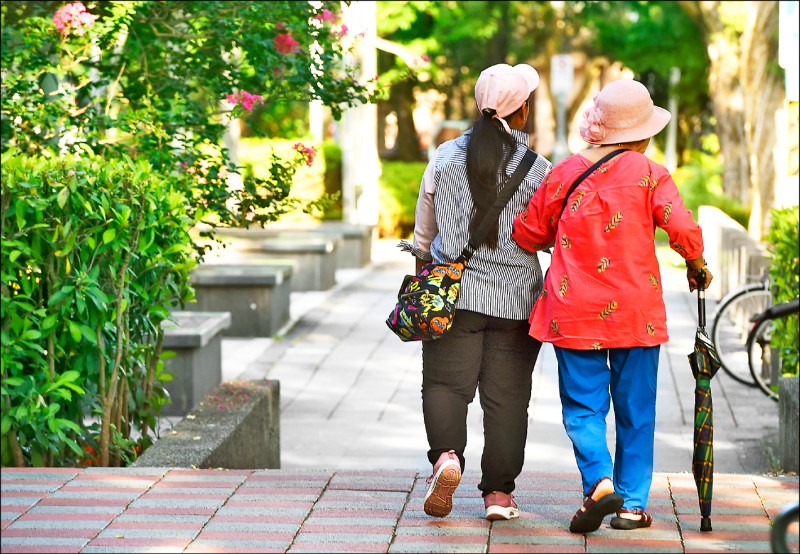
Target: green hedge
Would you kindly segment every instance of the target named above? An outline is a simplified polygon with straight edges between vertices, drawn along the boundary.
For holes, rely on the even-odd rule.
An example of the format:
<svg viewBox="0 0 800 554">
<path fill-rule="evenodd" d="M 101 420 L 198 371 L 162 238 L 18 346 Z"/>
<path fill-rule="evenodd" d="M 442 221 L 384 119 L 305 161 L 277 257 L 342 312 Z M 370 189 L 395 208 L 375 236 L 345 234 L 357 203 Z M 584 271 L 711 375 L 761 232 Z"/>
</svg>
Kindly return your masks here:
<svg viewBox="0 0 800 554">
<path fill-rule="evenodd" d="M 768 250 L 771 256 L 770 275 L 772 292 L 776 303 L 789 301 L 800 296 L 800 258 L 798 252 L 800 241 L 800 209 L 796 206 L 771 210 L 772 221 L 769 233 L 766 238 Z M 798 353 L 798 343 L 800 339 L 800 328 L 798 324 L 797 314 L 784 318 L 775 320 L 772 345 L 780 350 L 783 374 L 796 375 L 800 369 Z"/>
<path fill-rule="evenodd" d="M 685 204 L 692 211 L 696 220 L 699 206 L 704 205 L 716 207 L 747 228 L 749 223 L 750 208 L 723 193 L 722 180 L 723 165 L 717 154 L 708 154 L 701 150 L 692 150 L 687 152 L 688 159 L 685 164 L 673 170 L 673 177 Z M 713 146 L 709 148 L 712 152 L 716 150 Z"/>
<path fill-rule="evenodd" d="M 380 211 L 378 217 L 378 232 L 380 237 L 391 237 L 408 238 L 413 236 L 415 217 L 415 210 L 421 181 L 427 162 L 413 162 L 391 161 L 383 160 L 382 165 L 382 170 L 379 182 L 379 201 Z"/>
<path fill-rule="evenodd" d="M 197 261 L 190 237 L 186 200 L 182 195 L 166 188 L 147 164 L 124 159 L 38 158 L 9 151 L 2 157 L 2 351 L 2 465 L 24 466 L 126 465 L 151 443 L 160 407 L 168 401 L 161 381 L 172 378 L 163 372 L 161 322 L 168 318 L 170 310 L 194 299 L 188 273 Z"/>
</svg>

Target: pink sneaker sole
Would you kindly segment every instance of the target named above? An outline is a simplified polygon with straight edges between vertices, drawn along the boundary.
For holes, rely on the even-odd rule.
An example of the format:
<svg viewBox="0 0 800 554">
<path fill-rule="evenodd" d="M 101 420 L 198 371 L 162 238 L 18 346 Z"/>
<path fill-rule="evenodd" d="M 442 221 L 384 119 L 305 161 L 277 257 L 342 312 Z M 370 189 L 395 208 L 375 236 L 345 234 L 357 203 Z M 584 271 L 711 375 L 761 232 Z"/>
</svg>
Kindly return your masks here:
<svg viewBox="0 0 800 554">
<path fill-rule="evenodd" d="M 461 479 L 461 472 L 459 463 L 454 460 L 448 460 L 443 463 L 434 476 L 425 498 L 424 505 L 424 510 L 426 514 L 435 517 L 445 517 L 452 511 L 452 498 L 457 487 Z"/>
</svg>

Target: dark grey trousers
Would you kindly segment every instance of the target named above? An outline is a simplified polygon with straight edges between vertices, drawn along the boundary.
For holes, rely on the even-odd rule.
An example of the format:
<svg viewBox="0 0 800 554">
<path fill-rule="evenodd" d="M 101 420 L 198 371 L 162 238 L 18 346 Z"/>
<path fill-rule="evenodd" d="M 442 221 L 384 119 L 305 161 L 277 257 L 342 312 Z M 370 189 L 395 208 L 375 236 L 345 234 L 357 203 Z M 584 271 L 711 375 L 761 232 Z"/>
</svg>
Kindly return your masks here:
<svg viewBox="0 0 800 554">
<path fill-rule="evenodd" d="M 485 445 L 481 460 L 482 478 L 478 486 L 484 495 L 494 491 L 510 493 L 515 489 L 515 480 L 523 468 L 528 418 L 528 407 L 531 395 L 531 376 L 542 343 L 528 335 L 529 325 L 526 320 L 512 320 L 488 316 L 471 311 L 457 310 L 452 329 L 440 339 L 424 342 L 422 346 L 423 360 L 422 398 L 424 419 L 429 446 L 428 459 L 434 464 L 442 452 L 454 450 L 460 459 L 463 471 L 465 465 L 464 452 L 467 440 L 467 412 L 477 390 L 484 415 L 483 421 Z"/>
</svg>

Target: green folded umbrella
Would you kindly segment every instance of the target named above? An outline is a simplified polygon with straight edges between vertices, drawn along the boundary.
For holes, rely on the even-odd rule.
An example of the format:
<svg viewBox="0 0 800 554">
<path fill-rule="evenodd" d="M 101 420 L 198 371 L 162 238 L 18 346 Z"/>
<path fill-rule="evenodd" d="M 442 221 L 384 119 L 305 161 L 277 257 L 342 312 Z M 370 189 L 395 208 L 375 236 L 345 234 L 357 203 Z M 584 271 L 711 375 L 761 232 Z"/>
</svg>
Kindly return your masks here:
<svg viewBox="0 0 800 554">
<path fill-rule="evenodd" d="M 700 530 L 705 532 L 713 530 L 710 519 L 713 487 L 713 407 L 710 382 L 721 366 L 715 347 L 705 331 L 705 292 L 702 286 L 698 288 L 698 327 L 696 332 L 694 350 L 688 357 L 695 381 L 695 401 L 694 438 L 692 470 L 697 488 L 701 518 Z"/>
</svg>

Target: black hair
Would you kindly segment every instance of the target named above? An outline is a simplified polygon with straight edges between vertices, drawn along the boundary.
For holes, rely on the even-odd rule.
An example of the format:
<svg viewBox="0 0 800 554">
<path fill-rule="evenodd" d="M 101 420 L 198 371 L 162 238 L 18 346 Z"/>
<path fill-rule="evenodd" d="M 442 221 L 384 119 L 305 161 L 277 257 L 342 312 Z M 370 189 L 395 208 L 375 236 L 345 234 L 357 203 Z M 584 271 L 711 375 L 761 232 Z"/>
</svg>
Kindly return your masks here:
<svg viewBox="0 0 800 554">
<path fill-rule="evenodd" d="M 507 166 L 516 148 L 516 139 L 494 120 L 495 110 L 486 109 L 472 126 L 467 149 L 466 164 L 467 176 L 474 207 L 469 226 L 470 232 L 474 232 L 483 218 L 497 198 L 498 191 L 507 179 Z M 484 243 L 490 248 L 497 248 L 499 235 L 499 220 L 493 226 Z M 503 119 L 510 119 L 521 108 Z"/>
</svg>

